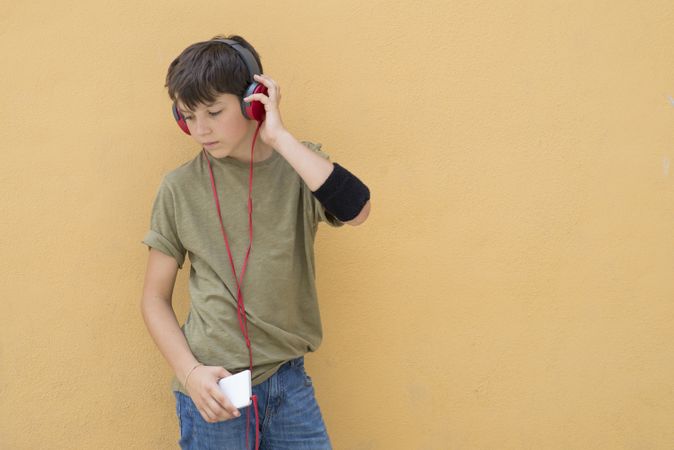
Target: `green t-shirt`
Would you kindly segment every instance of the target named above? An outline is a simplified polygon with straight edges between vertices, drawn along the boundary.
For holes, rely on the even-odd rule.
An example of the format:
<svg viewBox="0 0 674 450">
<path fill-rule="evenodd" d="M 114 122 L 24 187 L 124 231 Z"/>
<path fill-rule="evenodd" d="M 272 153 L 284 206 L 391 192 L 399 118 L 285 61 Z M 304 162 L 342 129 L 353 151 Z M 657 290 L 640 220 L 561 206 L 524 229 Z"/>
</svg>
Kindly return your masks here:
<svg viewBox="0 0 674 450">
<path fill-rule="evenodd" d="M 319 221 L 324 221 L 334 228 L 345 225 L 324 209 L 301 177 L 278 152 L 274 151 L 268 159 L 253 164 L 253 241 L 242 286 L 242 290 L 253 357 L 253 386 L 261 383 L 271 376 L 285 362 L 316 350 L 323 339 L 315 282 L 314 241 Z M 237 288 L 217 214 L 207 162 L 202 150 L 198 155 L 165 175 L 158 189 L 151 213 L 150 228 L 141 243 L 174 257 L 181 269 L 187 252 L 191 264 L 189 283 L 191 304 L 188 316 L 181 328 L 196 359 L 203 364 L 221 366 L 233 373 L 249 368 L 249 355 L 237 316 Z M 224 227 L 239 280 L 249 240 L 247 199 L 250 164 L 228 157 L 216 158 L 209 154 Z M 330 155 L 320 150 L 321 143 L 301 142 L 328 160 Z M 175 375 L 171 382 L 171 389 L 188 394 Z"/>
</svg>

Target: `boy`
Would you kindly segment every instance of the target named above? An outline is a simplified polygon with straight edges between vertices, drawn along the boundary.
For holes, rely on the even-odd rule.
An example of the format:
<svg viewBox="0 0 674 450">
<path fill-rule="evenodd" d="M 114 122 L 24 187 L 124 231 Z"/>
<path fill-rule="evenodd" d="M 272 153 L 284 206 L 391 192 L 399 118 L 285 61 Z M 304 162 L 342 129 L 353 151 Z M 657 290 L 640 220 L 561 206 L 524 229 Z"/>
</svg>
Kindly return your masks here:
<svg viewBox="0 0 674 450">
<path fill-rule="evenodd" d="M 279 111 L 280 87 L 271 77 L 263 75 L 259 55 L 243 37 L 220 36 L 188 46 L 170 65 L 165 83 L 180 127 L 203 147 L 197 156 L 164 175 L 153 203 L 150 228 L 142 242 L 150 248 L 141 304 L 142 316 L 158 348 L 174 370 L 172 385 L 180 427 L 180 446 L 184 449 L 239 449 L 255 447 L 281 449 L 328 449 L 332 447 L 315 397 L 311 379 L 304 369 L 303 354 L 317 350 L 323 337 L 316 295 L 313 244 L 319 221 L 334 227 L 363 224 L 370 212 L 370 191 L 359 179 L 338 164 L 331 162 L 319 144 L 297 140 L 283 125 Z M 253 401 L 244 418 L 219 388 L 218 380 L 246 369 L 252 369 Z M 179 326 L 171 304 L 176 275 L 189 251 L 191 309 L 184 326 Z M 264 119 L 250 117 L 250 105 L 264 106 Z M 245 89 L 259 82 L 258 90 Z M 249 421 L 251 409 L 257 420 Z"/>
</svg>

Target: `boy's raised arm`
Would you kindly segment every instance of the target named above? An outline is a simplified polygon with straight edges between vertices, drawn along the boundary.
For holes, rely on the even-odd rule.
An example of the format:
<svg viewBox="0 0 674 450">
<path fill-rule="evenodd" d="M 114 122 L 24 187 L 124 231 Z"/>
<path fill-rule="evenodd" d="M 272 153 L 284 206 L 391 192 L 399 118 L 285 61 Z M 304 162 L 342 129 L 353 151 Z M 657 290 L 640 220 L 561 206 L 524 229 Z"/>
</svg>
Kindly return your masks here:
<svg viewBox="0 0 674 450">
<path fill-rule="evenodd" d="M 370 208 L 370 193 L 368 188 L 356 177 L 342 167 L 322 157 L 299 141 L 289 131 L 284 131 L 276 139 L 273 146 L 289 163 L 301 177 L 312 192 L 327 209 L 340 220 L 351 225 L 358 225 L 364 222 L 369 214 Z"/>
</svg>

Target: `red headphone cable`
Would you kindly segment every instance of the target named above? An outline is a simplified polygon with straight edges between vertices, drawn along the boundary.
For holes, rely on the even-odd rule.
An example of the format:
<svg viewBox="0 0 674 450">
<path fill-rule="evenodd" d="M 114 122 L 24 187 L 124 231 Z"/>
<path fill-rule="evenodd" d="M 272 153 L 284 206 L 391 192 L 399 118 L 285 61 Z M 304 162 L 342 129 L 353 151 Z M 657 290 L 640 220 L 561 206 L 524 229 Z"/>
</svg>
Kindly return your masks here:
<svg viewBox="0 0 674 450">
<path fill-rule="evenodd" d="M 220 222 L 222 232 L 228 253 L 230 263 L 237 285 L 237 314 L 239 322 L 249 353 L 249 365 L 252 378 L 253 368 L 252 350 L 248 334 L 247 320 L 244 303 L 243 294 L 241 289 L 250 252 L 253 238 L 252 217 L 252 211 L 253 207 L 252 200 L 253 160 L 254 147 L 259 130 L 263 122 L 258 122 L 253 138 L 251 149 L 249 176 L 249 193 L 248 202 L 249 224 L 249 244 L 242 268 L 241 281 L 238 280 L 226 233 L 224 227 L 212 169 L 206 150 L 203 148 L 209 168 L 212 189 Z M 259 450 L 259 417 L 257 396 L 253 394 L 251 398 L 254 407 L 255 419 L 255 450 Z M 249 434 L 250 412 L 250 408 L 247 408 L 246 415 L 246 448 L 249 448 L 248 439 Z"/>
</svg>

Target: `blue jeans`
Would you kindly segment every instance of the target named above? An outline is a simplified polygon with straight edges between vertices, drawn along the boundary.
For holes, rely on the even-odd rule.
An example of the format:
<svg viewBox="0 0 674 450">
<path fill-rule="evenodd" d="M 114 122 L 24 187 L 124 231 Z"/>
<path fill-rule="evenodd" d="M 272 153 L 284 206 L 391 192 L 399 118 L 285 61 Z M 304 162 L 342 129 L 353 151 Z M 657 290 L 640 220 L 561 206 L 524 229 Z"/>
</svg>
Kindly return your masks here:
<svg viewBox="0 0 674 450">
<path fill-rule="evenodd" d="M 331 445 L 321 413 L 315 397 L 315 392 L 310 376 L 305 372 L 303 356 L 287 362 L 278 369 L 276 373 L 262 383 L 251 388 L 258 399 L 260 450 L 332 450 Z M 240 409 L 240 417 L 214 423 L 206 422 L 201 415 L 190 397 L 178 391 L 173 391 L 176 398 L 176 412 L 179 420 L 180 432 L 179 446 L 184 450 L 246 450 L 246 410 L 250 408 L 250 426 L 248 436 L 249 449 L 255 449 L 255 418 L 253 405 Z"/>
</svg>

